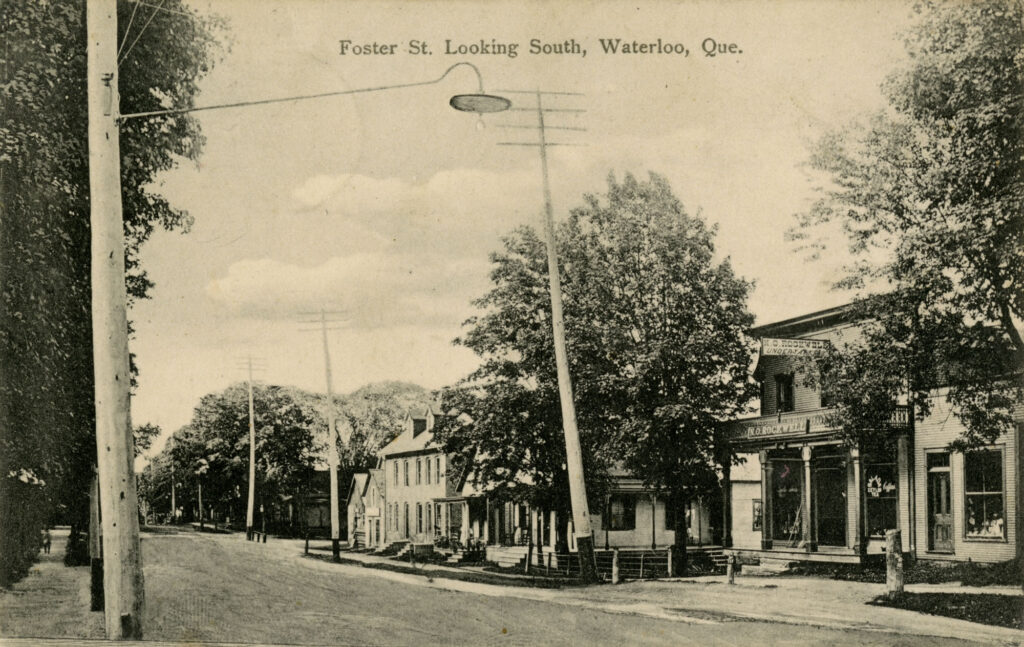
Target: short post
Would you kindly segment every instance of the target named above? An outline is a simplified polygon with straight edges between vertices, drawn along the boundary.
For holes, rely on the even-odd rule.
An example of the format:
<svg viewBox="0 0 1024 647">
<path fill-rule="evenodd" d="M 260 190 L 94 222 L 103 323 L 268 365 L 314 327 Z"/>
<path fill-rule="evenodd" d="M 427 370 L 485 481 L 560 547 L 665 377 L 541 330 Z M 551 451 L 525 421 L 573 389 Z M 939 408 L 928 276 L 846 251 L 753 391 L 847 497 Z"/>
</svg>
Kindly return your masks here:
<svg viewBox="0 0 1024 647">
<path fill-rule="evenodd" d="M 611 580 L 612 584 L 618 584 L 620 580 L 619 567 L 619 552 L 618 548 L 613 549 L 613 554 L 611 576 Z"/>
<path fill-rule="evenodd" d="M 904 580 L 901 537 L 901 531 L 896 529 L 886 531 L 886 574 L 887 596 L 890 600 L 898 599 L 904 593 Z"/>
<path fill-rule="evenodd" d="M 308 555 L 309 553 L 309 536 L 308 531 L 305 535 L 305 554 Z"/>
<path fill-rule="evenodd" d="M 727 580 L 729 585 L 735 584 L 735 572 L 736 558 L 735 554 L 729 554 L 727 561 Z"/>
<path fill-rule="evenodd" d="M 671 545 L 667 547 L 667 573 L 668 577 L 673 577 L 673 563 L 672 554 L 673 550 Z"/>
<path fill-rule="evenodd" d="M 546 571 L 545 575 L 550 575 L 551 564 L 552 560 L 552 553 L 549 552 L 547 555 Z"/>
<path fill-rule="evenodd" d="M 639 577 L 638 579 L 643 579 L 644 567 L 644 561 L 645 553 L 641 552 L 640 556 Z"/>
</svg>

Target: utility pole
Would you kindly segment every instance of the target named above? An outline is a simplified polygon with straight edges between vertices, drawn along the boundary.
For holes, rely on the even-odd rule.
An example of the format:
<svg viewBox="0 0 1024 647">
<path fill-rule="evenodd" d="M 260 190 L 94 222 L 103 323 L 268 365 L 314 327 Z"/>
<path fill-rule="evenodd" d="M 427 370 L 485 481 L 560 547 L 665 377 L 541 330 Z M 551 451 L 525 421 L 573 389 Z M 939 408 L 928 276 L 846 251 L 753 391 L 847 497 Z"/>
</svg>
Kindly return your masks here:
<svg viewBox="0 0 1024 647">
<path fill-rule="evenodd" d="M 340 465 L 337 442 L 337 432 L 335 426 L 331 365 L 327 333 L 329 329 L 328 324 L 340 321 L 336 319 L 327 320 L 328 312 L 321 308 L 318 313 L 301 313 L 308 317 L 318 315 L 318 320 L 306 319 L 303 323 L 309 324 L 319 322 L 322 338 L 325 366 L 326 394 L 326 408 L 328 452 L 330 487 L 332 558 L 336 561 L 340 561 L 340 532 L 338 472 Z M 339 313 L 329 313 L 335 315 Z"/>
<path fill-rule="evenodd" d="M 120 174 L 116 0 L 90 0 L 87 4 L 87 68 L 91 254 L 92 315 L 99 490 L 103 531 L 105 626 L 107 639 L 141 639 L 144 610 L 144 587 L 139 538 L 138 507 L 130 410 L 130 383 Z"/>
<path fill-rule="evenodd" d="M 550 129 L 583 131 L 583 127 L 549 126 L 545 124 L 545 112 L 582 113 L 582 109 L 562 108 L 544 108 L 543 95 L 575 95 L 575 93 L 545 92 L 538 90 L 530 93 L 536 96 L 537 126 L 520 126 L 510 125 L 506 127 L 536 129 L 540 139 L 536 142 L 501 142 L 501 145 L 534 146 L 539 149 L 542 171 L 546 243 L 551 303 L 553 337 L 564 435 L 566 447 L 566 466 L 568 474 L 574 529 L 581 568 L 581 581 L 596 582 L 598 578 L 582 460 L 565 339 L 563 309 L 547 158 L 547 148 L 551 146 L 562 146 L 570 144 L 548 142 L 546 131 Z M 530 108 L 512 108 L 512 110 L 534 110 Z"/>
<path fill-rule="evenodd" d="M 175 472 L 175 467 L 174 463 L 173 452 L 169 452 L 170 456 L 171 489 L 171 524 L 175 523 L 177 519 L 176 493 Z M 168 442 L 173 444 L 173 435 Z"/>
<path fill-rule="evenodd" d="M 247 540 L 251 540 L 253 535 L 255 485 L 255 440 L 254 417 L 254 406 L 252 384 L 253 379 L 252 370 L 252 359 L 250 355 L 248 359 L 248 402 L 249 424 L 249 482 L 247 508 L 246 529 L 246 534 Z"/>
</svg>

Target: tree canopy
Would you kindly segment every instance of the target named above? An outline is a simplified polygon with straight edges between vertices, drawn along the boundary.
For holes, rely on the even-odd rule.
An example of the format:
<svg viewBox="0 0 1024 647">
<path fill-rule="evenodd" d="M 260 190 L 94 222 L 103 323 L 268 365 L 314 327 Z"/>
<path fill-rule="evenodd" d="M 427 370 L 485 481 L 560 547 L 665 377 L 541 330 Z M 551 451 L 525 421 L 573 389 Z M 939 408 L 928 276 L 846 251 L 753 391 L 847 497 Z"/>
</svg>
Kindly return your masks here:
<svg viewBox="0 0 1024 647">
<path fill-rule="evenodd" d="M 748 370 L 751 349 L 742 334 L 754 322 L 745 305 L 749 284 L 735 277 L 728 261 L 715 259 L 712 228 L 685 210 L 665 179 L 653 173 L 647 181 L 609 176 L 606 194 L 587 196 L 558 229 L 558 251 L 561 259 L 567 341 L 589 496 L 598 501 L 607 487 L 610 468 L 624 467 L 657 491 L 668 492 L 676 502 L 716 489 L 716 422 L 741 410 L 752 394 Z M 481 356 L 482 367 L 447 392 L 445 403 L 468 414 L 473 424 L 450 424 L 438 433 L 447 450 L 473 462 L 480 483 L 500 495 L 541 503 L 559 502 L 568 510 L 565 458 L 552 337 L 544 244 L 531 228 L 521 228 L 507 237 L 502 252 L 492 254 L 492 290 L 474 303 L 485 312 L 467 321 L 467 334 L 458 341 Z"/>
<path fill-rule="evenodd" d="M 0 22 L 3 32 L 0 143 L 0 272 L 4 283 L 0 296 L 0 517 L 16 518 L 31 506 L 41 506 L 40 518 L 50 517 L 50 506 L 59 505 L 76 527 L 88 519 L 86 500 L 95 455 L 89 273 L 90 248 L 87 125 L 85 3 L 66 1 L 0 3 Z M 118 5 L 119 39 L 125 43 L 119 67 L 120 111 L 126 113 L 158 109 L 166 102 L 184 108 L 192 105 L 200 82 L 216 60 L 223 26 L 219 19 L 198 16 L 179 0 L 168 0 L 159 11 L 126 0 Z M 184 160 L 197 160 L 204 142 L 197 121 L 188 114 L 124 122 L 120 133 L 128 298 L 144 298 L 151 286 L 140 261 L 139 248 L 156 228 L 186 230 L 189 215 L 171 205 L 153 188 L 156 175 Z M 16 501 L 7 474 L 26 469 L 46 481 L 45 494 L 33 502 Z M 3 544 L 0 554 L 13 555 L 20 552 Z M 129 20 L 135 12 L 143 11 L 145 19 Z"/>
<path fill-rule="evenodd" d="M 1010 427 L 1013 408 L 1022 398 L 1020 377 L 1024 348 L 1019 326 L 1024 317 L 1024 10 L 1020 0 L 995 0 L 984 2 L 920 2 L 916 7 L 917 21 L 906 37 L 907 63 L 889 76 L 883 87 L 889 107 L 861 123 L 834 130 L 816 142 L 809 165 L 829 180 L 820 198 L 802 215 L 796 235 L 821 250 L 823 225 L 840 224 L 855 260 L 838 286 L 856 292 L 858 316 L 865 321 L 865 340 L 829 358 L 822 366 L 822 388 L 835 398 L 843 425 L 867 432 L 895 406 L 894 393 L 907 390 L 919 416 L 927 414 L 934 389 L 949 386 L 948 397 L 967 430 L 960 442 L 963 447 L 990 442 Z M 857 399 L 873 392 L 871 412 Z"/>
<path fill-rule="evenodd" d="M 248 392 L 245 383 L 237 383 L 222 391 L 204 396 L 195 409 L 190 423 L 174 432 L 170 440 L 145 468 L 140 495 L 155 510 L 169 510 L 172 464 L 177 482 L 188 485 L 178 493 L 178 505 L 189 512 L 196 502 L 195 487 L 202 480 L 204 505 L 236 520 L 245 519 L 248 487 L 249 446 Z M 257 495 L 261 501 L 272 502 L 279 495 L 293 496 L 307 490 L 313 469 L 326 469 L 326 425 L 324 397 L 295 387 L 257 384 L 253 384 L 254 426 L 256 437 Z M 399 433 L 406 413 L 419 407 L 426 401 L 427 392 L 418 385 L 394 382 L 366 385 L 350 395 L 335 396 L 335 412 L 339 427 L 347 423 L 351 430 L 350 437 L 341 439 L 341 483 L 356 471 L 363 471 L 375 465 L 377 451 Z"/>
</svg>

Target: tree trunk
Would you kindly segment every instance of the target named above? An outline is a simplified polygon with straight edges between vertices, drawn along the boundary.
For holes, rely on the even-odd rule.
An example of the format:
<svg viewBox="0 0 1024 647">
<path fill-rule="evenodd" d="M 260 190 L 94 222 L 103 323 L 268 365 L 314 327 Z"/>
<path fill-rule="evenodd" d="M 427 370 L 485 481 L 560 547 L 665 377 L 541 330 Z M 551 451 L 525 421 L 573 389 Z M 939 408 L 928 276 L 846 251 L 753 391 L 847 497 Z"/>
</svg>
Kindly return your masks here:
<svg viewBox="0 0 1024 647">
<path fill-rule="evenodd" d="M 533 519 L 534 513 L 530 510 L 527 515 L 528 550 L 524 568 L 524 573 L 529 574 L 530 572 L 531 561 L 533 556 L 534 543 L 533 538 Z"/>
<path fill-rule="evenodd" d="M 686 509 L 688 504 L 688 500 L 681 496 L 679 497 L 670 497 L 670 503 L 675 506 L 675 534 L 673 550 L 673 554 L 674 566 L 673 570 L 678 576 L 683 577 L 687 576 L 688 566 L 687 543 L 688 530 L 686 514 Z"/>
</svg>

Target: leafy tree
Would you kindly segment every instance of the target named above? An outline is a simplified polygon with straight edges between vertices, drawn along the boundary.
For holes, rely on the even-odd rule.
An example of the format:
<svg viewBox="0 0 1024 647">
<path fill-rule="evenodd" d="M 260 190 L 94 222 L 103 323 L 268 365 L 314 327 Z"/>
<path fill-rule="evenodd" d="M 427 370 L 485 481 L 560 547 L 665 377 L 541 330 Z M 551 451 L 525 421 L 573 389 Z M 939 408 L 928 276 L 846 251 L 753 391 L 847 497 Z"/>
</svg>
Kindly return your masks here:
<svg viewBox="0 0 1024 647">
<path fill-rule="evenodd" d="M 160 435 L 161 431 L 160 427 L 147 422 L 146 424 L 135 426 L 133 430 L 135 457 L 138 457 L 150 449 L 154 439 Z"/>
<path fill-rule="evenodd" d="M 0 141 L 0 270 L 5 281 L 0 296 L 0 476 L 0 514 L 5 520 L 28 514 L 28 507 L 39 506 L 41 520 L 62 509 L 75 537 L 88 519 L 87 495 L 95 458 L 89 272 L 90 246 L 89 231 L 85 4 L 66 0 L 45 2 L 7 2 L 0 4 L 0 24 L 3 32 Z M 150 17 L 147 9 L 134 2 L 119 2 L 120 38 L 126 43 L 119 69 L 121 113 L 158 109 L 165 100 L 182 107 L 191 106 L 201 80 L 213 63 L 222 26 L 218 19 L 198 17 L 178 0 L 170 0 Z M 131 299 L 144 298 L 151 285 L 140 263 L 139 248 L 156 227 L 186 230 L 190 219 L 153 191 L 155 176 L 183 159 L 197 160 L 203 141 L 197 121 L 187 114 L 124 122 L 121 132 L 122 176 L 128 293 Z M 5 475 L 25 469 L 47 483 L 29 503 L 11 498 L 17 489 Z M 5 530 L 18 524 L 2 524 L 0 554 L 22 554 Z M 145 19 L 130 21 L 132 13 L 145 10 Z"/>
<path fill-rule="evenodd" d="M 810 164 L 831 182 L 802 219 L 796 235 L 820 250 L 822 225 L 840 224 L 857 260 L 837 286 L 858 292 L 856 315 L 866 322 L 864 339 L 832 354 L 821 366 L 822 391 L 836 399 L 838 422 L 863 437 L 892 415 L 896 393 L 907 390 L 918 417 L 927 415 L 935 388 L 949 386 L 948 398 L 967 430 L 955 445 L 964 448 L 990 442 L 1012 426 L 1012 409 L 1022 398 L 1020 374 L 1024 345 L 1018 325 L 1024 318 L 1024 49 L 1024 9 L 1018 0 L 995 0 L 984 2 L 921 2 L 915 7 L 919 20 L 906 37 L 908 64 L 889 76 L 884 86 L 890 106 L 866 122 L 827 133 L 813 149 Z"/>
<path fill-rule="evenodd" d="M 204 396 L 195 410 L 191 423 L 175 433 L 171 450 L 176 469 L 196 483 L 202 479 L 205 507 L 215 506 L 227 512 L 234 518 L 244 518 L 249 467 L 249 427 L 247 386 L 237 383 L 222 392 Z M 260 500 L 268 504 L 279 494 L 295 494 L 313 466 L 317 448 L 315 432 L 319 419 L 304 407 L 290 388 L 258 385 L 253 386 L 256 445 L 257 492 Z"/>
<path fill-rule="evenodd" d="M 628 174 L 620 183 L 610 175 L 606 195 L 588 195 L 558 231 L 559 254 L 564 264 L 566 332 L 588 484 L 596 477 L 591 497 L 598 501 L 608 485 L 607 468 L 620 463 L 682 511 L 687 501 L 717 490 L 716 462 L 723 460 L 715 433 L 718 420 L 740 413 L 753 391 L 747 371 L 751 351 L 742 333 L 754 322 L 745 305 L 749 284 L 735 277 L 728 261 L 714 260 L 713 232 L 699 216 L 689 215 L 664 178 L 653 173 L 645 183 Z M 477 452 L 474 466 L 496 492 L 533 501 L 559 500 L 567 491 L 550 322 L 544 247 L 532 230 L 522 228 L 505 240 L 505 252 L 493 255 L 492 290 L 476 304 L 488 312 L 467 322 L 471 329 L 461 341 L 484 359 L 481 368 L 448 394 L 451 402 L 471 416 L 475 424 L 445 432 L 445 445 L 468 460 Z M 677 543 L 686 546 L 685 514 L 677 514 Z"/>
</svg>

